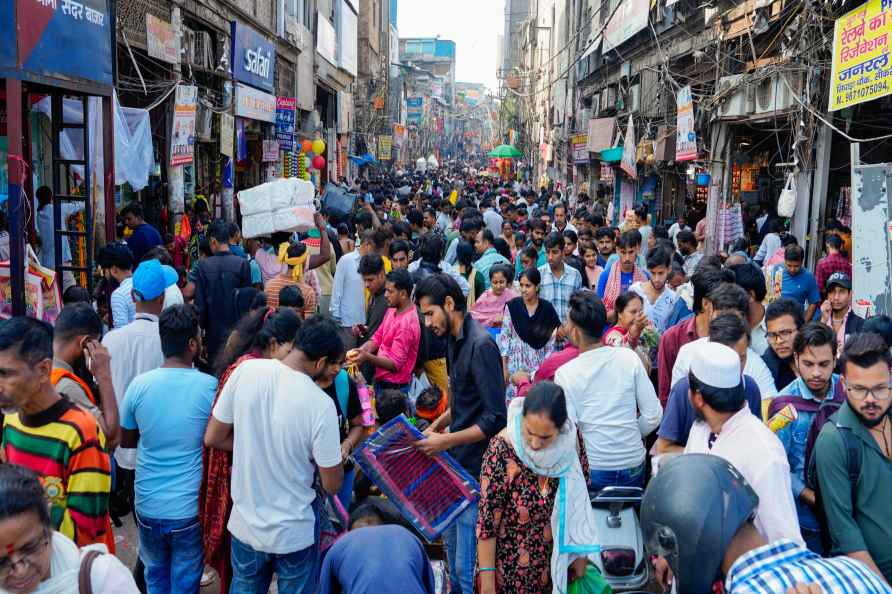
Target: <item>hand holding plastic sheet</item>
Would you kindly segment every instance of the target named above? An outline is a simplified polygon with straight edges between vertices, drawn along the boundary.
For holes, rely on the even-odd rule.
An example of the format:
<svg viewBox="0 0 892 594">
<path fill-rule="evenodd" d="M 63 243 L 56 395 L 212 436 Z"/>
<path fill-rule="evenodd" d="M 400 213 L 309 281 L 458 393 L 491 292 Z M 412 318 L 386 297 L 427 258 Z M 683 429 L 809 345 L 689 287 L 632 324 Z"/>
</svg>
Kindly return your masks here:
<svg viewBox="0 0 892 594">
<path fill-rule="evenodd" d="M 366 475 L 397 508 L 400 512 L 425 539 L 432 543 L 466 509 L 479 499 L 479 484 L 449 454 L 443 453 L 432 456 L 426 455 L 412 444 L 424 437 L 403 414 L 385 424 L 365 441 L 354 454 L 354 459 Z"/>
</svg>

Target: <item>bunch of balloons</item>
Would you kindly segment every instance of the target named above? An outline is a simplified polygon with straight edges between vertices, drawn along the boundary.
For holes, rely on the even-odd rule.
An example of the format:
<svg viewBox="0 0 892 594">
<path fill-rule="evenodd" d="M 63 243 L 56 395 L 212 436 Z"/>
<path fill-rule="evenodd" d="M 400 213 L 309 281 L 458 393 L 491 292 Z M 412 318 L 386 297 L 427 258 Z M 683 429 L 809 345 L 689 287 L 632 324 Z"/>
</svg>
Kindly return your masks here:
<svg viewBox="0 0 892 594">
<path fill-rule="evenodd" d="M 303 139 L 300 146 L 301 150 L 300 155 L 304 162 L 302 164 L 306 170 L 312 169 L 321 170 L 325 168 L 326 162 L 324 155 L 327 146 L 323 140 L 318 138 L 314 140 Z"/>
</svg>

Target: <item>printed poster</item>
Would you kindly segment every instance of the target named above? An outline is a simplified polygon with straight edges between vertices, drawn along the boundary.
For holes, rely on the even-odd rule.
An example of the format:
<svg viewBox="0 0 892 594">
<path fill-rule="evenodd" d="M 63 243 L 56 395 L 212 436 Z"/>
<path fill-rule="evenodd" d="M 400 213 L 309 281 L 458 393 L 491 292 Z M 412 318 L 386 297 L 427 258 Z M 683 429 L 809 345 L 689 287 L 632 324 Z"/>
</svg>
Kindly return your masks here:
<svg viewBox="0 0 892 594">
<path fill-rule="evenodd" d="M 378 160 L 388 161 L 391 160 L 392 148 L 393 143 L 392 136 L 388 135 L 380 135 L 378 138 Z"/>
<path fill-rule="evenodd" d="M 676 161 L 683 161 L 694 160 L 698 157 L 697 145 L 692 98 L 690 86 L 685 86 L 677 92 L 677 116 Z"/>
<path fill-rule="evenodd" d="M 630 114 L 624 140 L 622 160 L 619 167 L 632 179 L 637 179 L 636 148 L 634 126 L 633 118 Z"/>
<path fill-rule="evenodd" d="M 892 0 L 871 0 L 835 21 L 829 110 L 834 111 L 892 94 L 892 62 L 889 55 L 892 32 Z"/>
<path fill-rule="evenodd" d="M 195 139 L 195 124 L 197 104 L 197 87 L 192 85 L 180 85 L 176 88 L 172 131 L 171 138 L 171 165 L 176 166 L 188 164 L 193 162 L 193 150 Z"/>
<path fill-rule="evenodd" d="M 148 55 L 168 63 L 175 64 L 179 63 L 179 46 L 171 24 L 156 17 L 150 14 L 146 14 L 147 49 Z"/>
<path fill-rule="evenodd" d="M 588 134 L 582 133 L 571 135 L 571 145 L 574 164 L 586 164 L 589 162 L 588 139 Z"/>
<path fill-rule="evenodd" d="M 278 161 L 279 155 L 279 143 L 275 140 L 263 140 L 262 146 L 263 150 L 263 156 L 262 158 L 263 162 L 273 162 Z"/>
</svg>

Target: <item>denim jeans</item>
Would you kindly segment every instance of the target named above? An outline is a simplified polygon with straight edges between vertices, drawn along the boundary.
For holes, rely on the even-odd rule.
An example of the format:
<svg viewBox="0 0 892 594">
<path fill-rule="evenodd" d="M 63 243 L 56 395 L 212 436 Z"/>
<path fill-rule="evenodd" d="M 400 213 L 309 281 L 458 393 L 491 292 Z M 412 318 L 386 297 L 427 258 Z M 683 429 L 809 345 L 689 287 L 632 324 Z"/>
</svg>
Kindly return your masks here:
<svg viewBox="0 0 892 594">
<path fill-rule="evenodd" d="M 591 482 L 589 486 L 589 493 L 595 494 L 602 489 L 609 486 L 630 487 L 644 487 L 645 465 L 643 462 L 641 465 L 616 471 L 591 469 L 590 476 Z"/>
<path fill-rule="evenodd" d="M 136 518 L 139 532 L 139 557 L 145 566 L 145 580 L 148 594 L 195 593 L 199 591 L 204 562 L 201 526 L 197 517 L 183 520 L 151 519 L 139 514 Z"/>
<path fill-rule="evenodd" d="M 317 548 L 315 544 L 299 551 L 287 554 L 275 554 L 259 552 L 232 536 L 232 557 L 233 577 L 229 594 L 267 594 L 274 572 L 277 576 L 278 593 L 283 594 L 313 594 L 316 590 L 316 568 Z"/>
<path fill-rule="evenodd" d="M 353 487 L 355 480 L 356 470 L 354 467 L 349 470 L 345 470 L 341 489 L 337 495 L 337 497 L 345 509 L 349 511 L 352 500 L 353 492 Z"/>
<path fill-rule="evenodd" d="M 478 507 L 476 503 L 463 512 L 443 534 L 450 571 L 450 594 L 473 594 L 477 547 L 476 534 L 476 527 L 478 515 Z"/>
</svg>

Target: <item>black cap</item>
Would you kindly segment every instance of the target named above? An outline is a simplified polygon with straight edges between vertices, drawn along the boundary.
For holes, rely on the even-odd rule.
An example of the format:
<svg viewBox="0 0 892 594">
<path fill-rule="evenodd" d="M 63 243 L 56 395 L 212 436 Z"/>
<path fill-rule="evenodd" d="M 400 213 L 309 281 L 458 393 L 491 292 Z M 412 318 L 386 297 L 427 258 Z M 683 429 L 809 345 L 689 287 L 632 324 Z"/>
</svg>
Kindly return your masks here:
<svg viewBox="0 0 892 594">
<path fill-rule="evenodd" d="M 839 286 L 848 290 L 851 291 L 852 287 L 850 276 L 842 272 L 834 272 L 828 279 L 826 283 L 826 288 L 828 291 L 834 286 Z"/>
</svg>

